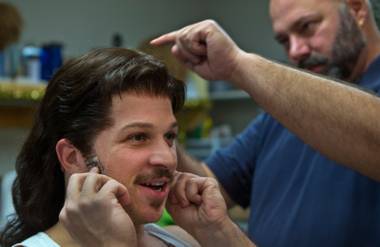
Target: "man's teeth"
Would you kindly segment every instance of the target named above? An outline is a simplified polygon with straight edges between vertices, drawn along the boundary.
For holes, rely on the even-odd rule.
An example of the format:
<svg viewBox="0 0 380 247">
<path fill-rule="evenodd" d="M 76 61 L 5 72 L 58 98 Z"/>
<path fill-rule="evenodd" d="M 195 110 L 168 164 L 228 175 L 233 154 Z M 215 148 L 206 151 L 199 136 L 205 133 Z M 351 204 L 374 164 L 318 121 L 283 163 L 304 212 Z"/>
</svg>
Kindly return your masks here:
<svg viewBox="0 0 380 247">
<path fill-rule="evenodd" d="M 164 182 L 154 182 L 156 183 L 151 183 L 152 186 L 163 186 L 164 184 Z"/>
<path fill-rule="evenodd" d="M 141 185 L 145 186 L 153 188 L 151 189 L 162 191 L 163 189 L 164 184 L 165 186 L 165 182 L 154 182 L 152 183 L 144 183 Z"/>
</svg>

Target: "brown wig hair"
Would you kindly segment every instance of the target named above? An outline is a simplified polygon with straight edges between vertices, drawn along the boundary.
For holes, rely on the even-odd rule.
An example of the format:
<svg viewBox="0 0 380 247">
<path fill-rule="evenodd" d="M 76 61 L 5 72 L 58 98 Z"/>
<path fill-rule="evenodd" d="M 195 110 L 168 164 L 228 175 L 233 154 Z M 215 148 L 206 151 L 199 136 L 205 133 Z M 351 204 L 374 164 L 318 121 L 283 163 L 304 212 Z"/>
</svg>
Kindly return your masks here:
<svg viewBox="0 0 380 247">
<path fill-rule="evenodd" d="M 57 72 L 49 83 L 37 113 L 34 125 L 16 161 L 16 167 L 17 177 L 13 185 L 13 198 L 16 211 L 16 215 L 7 225 L 1 236 L 1 246 L 10 246 L 21 241 L 30 236 L 51 227 L 58 222 L 58 217 L 65 200 L 65 188 L 64 175 L 60 168 L 60 164 L 55 149 L 58 140 L 66 138 L 85 155 L 89 155 L 92 150 L 93 142 L 97 134 L 111 125 L 110 113 L 112 105 L 112 97 L 127 92 L 157 96 L 170 97 L 174 114 L 183 107 L 185 95 L 185 88 L 184 83 L 175 79 L 169 75 L 165 65 L 149 55 L 122 48 L 107 48 L 94 50 L 81 57 L 69 61 Z"/>
</svg>

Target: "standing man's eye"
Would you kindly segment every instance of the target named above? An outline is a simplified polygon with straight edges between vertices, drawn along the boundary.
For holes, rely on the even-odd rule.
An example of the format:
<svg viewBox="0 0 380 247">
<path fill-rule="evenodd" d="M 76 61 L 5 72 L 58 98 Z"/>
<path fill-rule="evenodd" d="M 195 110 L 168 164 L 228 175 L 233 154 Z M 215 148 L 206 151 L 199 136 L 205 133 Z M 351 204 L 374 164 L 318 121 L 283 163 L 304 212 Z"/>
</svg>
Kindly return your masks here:
<svg viewBox="0 0 380 247">
<path fill-rule="evenodd" d="M 305 36 L 312 35 L 314 32 L 317 26 L 318 22 L 316 21 L 308 21 L 303 23 L 302 23 L 299 29 L 300 34 L 305 35 Z"/>
</svg>

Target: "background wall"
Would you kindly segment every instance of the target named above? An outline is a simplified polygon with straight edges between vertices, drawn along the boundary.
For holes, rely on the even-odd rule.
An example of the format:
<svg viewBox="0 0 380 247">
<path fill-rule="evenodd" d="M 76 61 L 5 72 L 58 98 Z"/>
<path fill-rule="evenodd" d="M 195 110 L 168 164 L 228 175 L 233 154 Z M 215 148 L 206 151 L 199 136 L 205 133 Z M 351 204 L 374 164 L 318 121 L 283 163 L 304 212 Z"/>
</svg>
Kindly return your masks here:
<svg viewBox="0 0 380 247">
<path fill-rule="evenodd" d="M 62 1 L 56 0 L 35 0 L 31 1 L 19 0 L 9 0 L 20 9 L 25 20 L 25 29 L 20 43 L 33 43 L 38 45 L 51 41 L 57 41 L 65 43 L 65 54 L 70 56 L 81 54 L 91 48 L 109 46 L 112 34 L 119 32 L 124 36 L 126 47 L 136 47 L 141 40 L 164 32 L 173 30 L 194 22 L 209 18 L 217 20 L 243 49 L 254 51 L 273 58 L 283 58 L 280 47 L 273 41 L 270 23 L 268 16 L 268 0 L 237 0 L 233 1 L 225 0 L 194 0 L 190 1 L 180 0 L 162 0 L 158 1 L 144 0 L 69 0 Z"/>
<path fill-rule="evenodd" d="M 226 30 L 239 46 L 245 50 L 258 53 L 276 60 L 284 60 L 284 55 L 280 47 L 274 42 L 268 12 L 268 0 L 237 0 L 233 1 L 227 0 L 162 0 L 158 1 L 146 0 L 69 0 L 62 1 L 55 0 L 8 0 L 21 10 L 25 25 L 21 40 L 20 46 L 27 44 L 43 45 L 44 43 L 57 41 L 64 44 L 64 57 L 78 56 L 92 48 L 111 46 L 111 36 L 116 32 L 122 34 L 125 47 L 134 48 L 144 39 L 179 28 L 191 23 L 205 19 L 215 19 Z M 15 158 L 28 131 L 27 129 L 17 128 L 0 129 L 0 175 L 14 168 Z M 242 129 L 256 112 L 249 99 L 232 103 L 224 102 L 215 103 L 220 106 L 214 117 L 224 122 L 230 122 Z M 223 110 L 228 108 L 232 115 L 225 114 Z M 239 111 L 234 110 L 237 103 L 239 106 Z"/>
</svg>

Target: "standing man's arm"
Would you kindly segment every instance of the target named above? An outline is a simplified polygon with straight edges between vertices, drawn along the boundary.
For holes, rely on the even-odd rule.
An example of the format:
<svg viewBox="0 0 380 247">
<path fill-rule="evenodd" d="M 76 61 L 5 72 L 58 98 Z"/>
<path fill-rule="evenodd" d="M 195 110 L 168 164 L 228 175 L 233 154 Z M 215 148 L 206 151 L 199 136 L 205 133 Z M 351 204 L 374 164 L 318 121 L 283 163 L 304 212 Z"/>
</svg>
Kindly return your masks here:
<svg viewBox="0 0 380 247">
<path fill-rule="evenodd" d="M 330 158 L 351 168 L 365 175 L 380 181 L 380 99 L 377 97 L 350 86 L 281 65 L 270 61 L 254 54 L 249 54 L 239 49 L 223 30 L 213 21 L 204 21 L 162 36 L 152 41 L 155 45 L 173 43 L 172 52 L 189 67 L 207 79 L 220 79 L 227 80 L 249 93 L 256 102 L 291 131 L 296 134 L 307 143 Z"/>
</svg>

